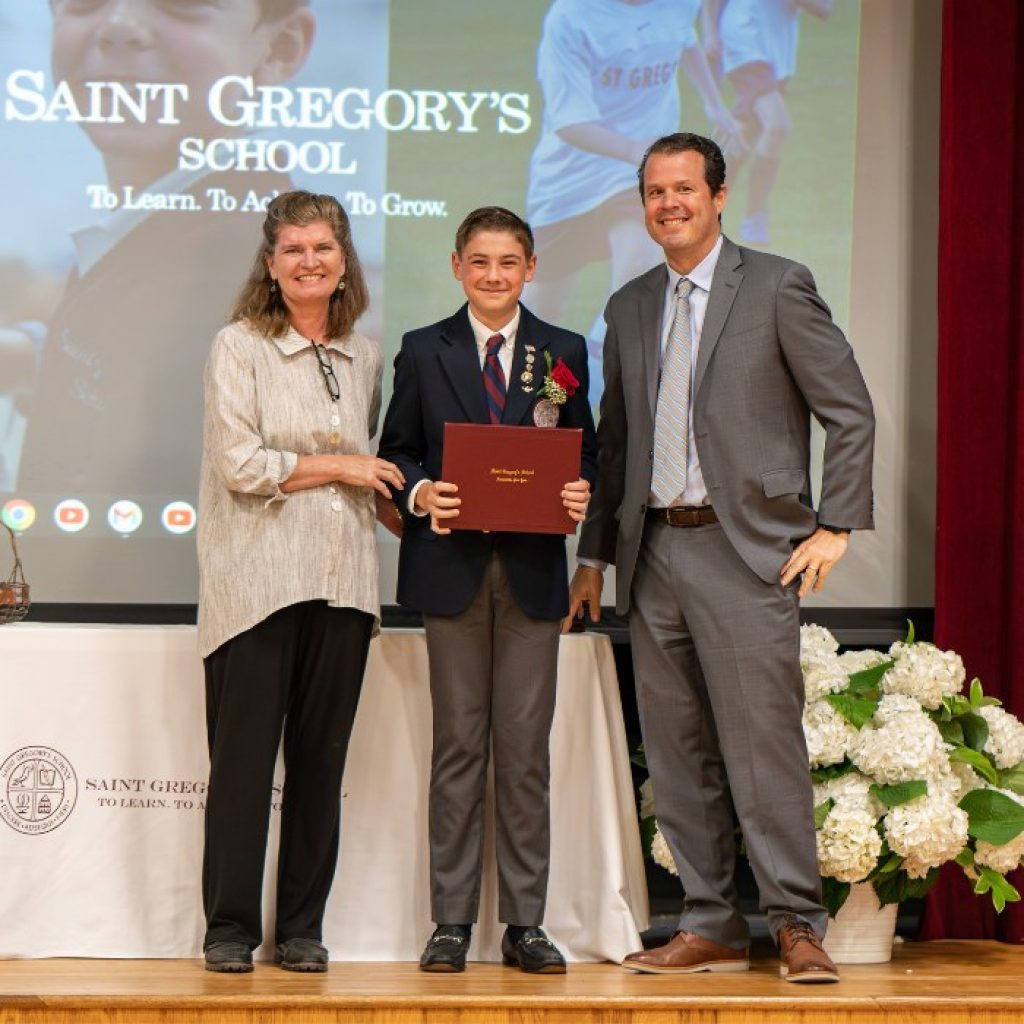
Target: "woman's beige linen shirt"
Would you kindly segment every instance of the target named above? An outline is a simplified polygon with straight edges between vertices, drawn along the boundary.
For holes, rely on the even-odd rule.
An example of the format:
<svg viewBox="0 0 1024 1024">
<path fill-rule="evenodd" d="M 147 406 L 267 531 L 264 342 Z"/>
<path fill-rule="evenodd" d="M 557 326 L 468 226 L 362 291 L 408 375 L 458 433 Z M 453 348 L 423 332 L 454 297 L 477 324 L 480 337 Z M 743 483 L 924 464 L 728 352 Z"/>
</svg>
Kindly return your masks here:
<svg viewBox="0 0 1024 1024">
<path fill-rule="evenodd" d="M 331 401 L 311 342 L 292 330 L 276 340 L 257 334 L 244 322 L 226 325 L 215 338 L 206 366 L 204 440 L 199 501 L 198 548 L 200 587 L 198 620 L 200 653 L 204 658 L 225 642 L 284 607 L 307 600 L 326 600 L 330 606 L 356 608 L 379 618 L 378 571 L 373 490 L 338 483 L 287 493 L 278 486 L 294 472 L 299 454 L 369 454 L 369 439 L 375 434 L 381 399 L 382 355 L 374 342 L 354 332 L 326 346 L 339 384 L 340 400 Z"/>
</svg>

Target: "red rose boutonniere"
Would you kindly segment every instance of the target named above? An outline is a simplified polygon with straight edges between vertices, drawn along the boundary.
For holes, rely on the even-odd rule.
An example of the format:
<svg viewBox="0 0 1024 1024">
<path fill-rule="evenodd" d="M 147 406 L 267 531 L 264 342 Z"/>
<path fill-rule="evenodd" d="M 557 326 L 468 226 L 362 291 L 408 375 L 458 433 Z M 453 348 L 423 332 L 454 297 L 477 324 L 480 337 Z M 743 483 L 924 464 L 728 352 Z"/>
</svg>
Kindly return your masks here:
<svg viewBox="0 0 1024 1024">
<path fill-rule="evenodd" d="M 553 365 L 550 353 L 544 351 L 548 371 L 538 392 L 540 399 L 534 406 L 533 417 L 535 424 L 542 427 L 556 427 L 559 419 L 559 409 L 578 389 L 580 382 L 560 356 Z"/>
<path fill-rule="evenodd" d="M 544 352 L 548 370 L 538 394 L 544 396 L 555 405 L 561 405 L 565 403 L 568 397 L 574 395 L 580 382 L 560 356 L 553 365 L 549 352 Z"/>
</svg>

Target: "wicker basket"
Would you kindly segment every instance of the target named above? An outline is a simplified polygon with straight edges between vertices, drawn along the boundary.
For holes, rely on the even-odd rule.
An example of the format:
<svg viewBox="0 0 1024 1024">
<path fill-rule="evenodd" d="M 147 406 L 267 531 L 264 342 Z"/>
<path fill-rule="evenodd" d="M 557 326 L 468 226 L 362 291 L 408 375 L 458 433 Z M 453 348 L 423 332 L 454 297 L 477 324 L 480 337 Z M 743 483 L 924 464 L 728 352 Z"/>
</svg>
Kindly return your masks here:
<svg viewBox="0 0 1024 1024">
<path fill-rule="evenodd" d="M 14 559 L 14 563 L 6 582 L 0 581 L 0 625 L 21 620 L 26 616 L 30 606 L 29 586 L 25 580 L 22 566 L 16 543 L 15 534 L 4 521 L 3 525 L 9 534 Z"/>
</svg>

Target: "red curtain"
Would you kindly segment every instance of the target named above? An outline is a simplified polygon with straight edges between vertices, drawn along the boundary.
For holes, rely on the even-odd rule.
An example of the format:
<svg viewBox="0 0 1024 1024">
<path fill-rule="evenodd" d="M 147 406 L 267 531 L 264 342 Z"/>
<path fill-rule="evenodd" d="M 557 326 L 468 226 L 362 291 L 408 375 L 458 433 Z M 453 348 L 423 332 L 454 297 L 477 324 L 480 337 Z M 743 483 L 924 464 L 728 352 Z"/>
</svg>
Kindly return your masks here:
<svg viewBox="0 0 1024 1024">
<path fill-rule="evenodd" d="M 979 676 L 986 692 L 1001 699 L 1008 710 L 1024 718 L 1024 362 L 1021 351 L 1024 340 L 1024 4 L 1019 0 L 944 0 L 942 49 L 938 301 L 939 310 L 935 642 L 962 654 L 969 677 Z M 973 896 L 959 869 L 948 865 L 926 904 L 920 938 L 995 938 L 1024 943 L 1024 903 L 1013 904 L 997 917 L 987 899 Z M 1024 870 L 1011 878 L 1024 893 Z"/>
</svg>

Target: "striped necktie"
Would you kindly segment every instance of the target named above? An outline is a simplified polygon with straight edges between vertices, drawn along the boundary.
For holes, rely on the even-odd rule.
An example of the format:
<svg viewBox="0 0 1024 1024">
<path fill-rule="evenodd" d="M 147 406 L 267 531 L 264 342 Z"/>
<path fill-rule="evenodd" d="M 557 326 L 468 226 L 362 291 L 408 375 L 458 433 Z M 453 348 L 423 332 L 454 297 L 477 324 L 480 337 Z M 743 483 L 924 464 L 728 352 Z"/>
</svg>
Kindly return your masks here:
<svg viewBox="0 0 1024 1024">
<path fill-rule="evenodd" d="M 656 409 L 654 437 L 654 460 L 651 489 L 658 505 L 668 506 L 685 490 L 687 472 L 691 379 L 692 339 L 689 297 L 694 285 L 685 277 L 677 283 L 675 313 L 664 355 Z"/>
<path fill-rule="evenodd" d="M 503 334 L 496 334 L 488 339 L 485 359 L 483 369 L 483 381 L 490 421 L 493 425 L 501 422 L 506 400 L 506 379 L 498 356 L 501 346 L 506 342 Z"/>
</svg>

